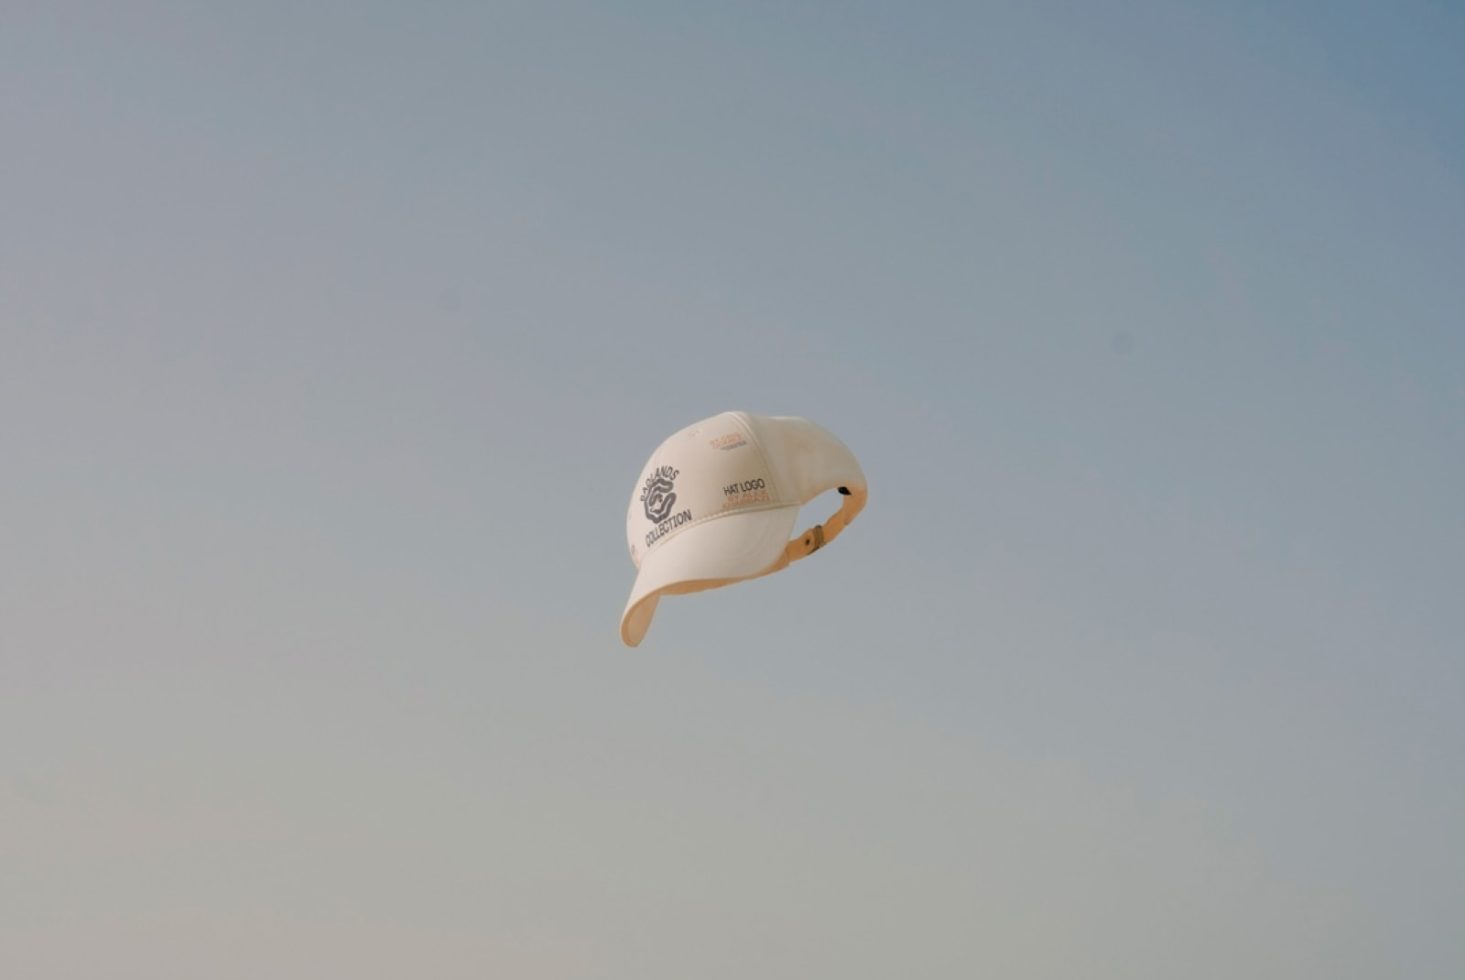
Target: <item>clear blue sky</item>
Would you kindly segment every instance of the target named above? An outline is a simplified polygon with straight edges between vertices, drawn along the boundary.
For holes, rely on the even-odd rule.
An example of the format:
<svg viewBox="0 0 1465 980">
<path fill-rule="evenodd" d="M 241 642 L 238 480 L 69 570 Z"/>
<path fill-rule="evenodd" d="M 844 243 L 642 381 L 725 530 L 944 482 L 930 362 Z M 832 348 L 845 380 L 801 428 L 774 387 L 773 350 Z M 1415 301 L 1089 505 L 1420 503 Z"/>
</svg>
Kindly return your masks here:
<svg viewBox="0 0 1465 980">
<path fill-rule="evenodd" d="M 1465 14 L 1454 4 L 22 4 L 6 10 L 0 57 L 0 974 L 33 978 L 230 977 L 803 978 L 1460 977 L 1465 965 Z M 871 479 L 870 507 L 830 551 L 769 579 L 663 603 L 646 645 L 621 648 L 616 623 L 633 575 L 622 528 L 632 482 L 654 445 L 685 424 L 726 409 L 812 417 L 848 442 Z"/>
</svg>

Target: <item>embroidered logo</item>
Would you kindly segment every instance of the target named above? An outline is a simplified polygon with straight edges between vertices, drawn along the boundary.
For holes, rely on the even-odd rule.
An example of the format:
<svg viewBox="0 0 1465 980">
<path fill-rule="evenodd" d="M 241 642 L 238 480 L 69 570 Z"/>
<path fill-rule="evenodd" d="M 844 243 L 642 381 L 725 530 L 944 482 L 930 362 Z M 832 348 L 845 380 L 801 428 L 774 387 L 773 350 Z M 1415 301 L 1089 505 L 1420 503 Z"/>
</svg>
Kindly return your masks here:
<svg viewBox="0 0 1465 980">
<path fill-rule="evenodd" d="M 658 524 L 665 520 L 671 513 L 676 501 L 674 482 L 679 474 L 678 470 L 671 466 L 660 466 L 651 472 L 643 488 L 640 498 L 647 519 L 654 524 Z"/>
<path fill-rule="evenodd" d="M 709 447 L 723 451 L 727 451 L 747 445 L 747 440 L 739 433 L 735 432 L 720 436 L 709 441 Z"/>
<path fill-rule="evenodd" d="M 676 529 L 693 522 L 691 510 L 686 508 L 673 513 L 677 498 L 673 484 L 680 472 L 672 466 L 660 466 L 650 473 L 642 490 L 640 497 L 646 517 L 654 525 L 645 537 L 647 549 Z"/>
</svg>

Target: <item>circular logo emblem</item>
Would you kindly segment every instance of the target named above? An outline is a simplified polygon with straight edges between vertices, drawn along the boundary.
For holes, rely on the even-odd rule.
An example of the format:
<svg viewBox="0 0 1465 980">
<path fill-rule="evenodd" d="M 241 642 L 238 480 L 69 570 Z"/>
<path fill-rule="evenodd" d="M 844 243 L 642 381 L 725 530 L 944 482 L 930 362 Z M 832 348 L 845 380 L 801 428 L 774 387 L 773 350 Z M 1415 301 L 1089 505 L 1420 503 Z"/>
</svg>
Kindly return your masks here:
<svg viewBox="0 0 1465 980">
<path fill-rule="evenodd" d="M 661 466 L 652 471 L 644 486 L 640 497 L 646 517 L 651 523 L 661 523 L 671 514 L 676 501 L 674 482 L 679 473 L 673 466 Z"/>
</svg>

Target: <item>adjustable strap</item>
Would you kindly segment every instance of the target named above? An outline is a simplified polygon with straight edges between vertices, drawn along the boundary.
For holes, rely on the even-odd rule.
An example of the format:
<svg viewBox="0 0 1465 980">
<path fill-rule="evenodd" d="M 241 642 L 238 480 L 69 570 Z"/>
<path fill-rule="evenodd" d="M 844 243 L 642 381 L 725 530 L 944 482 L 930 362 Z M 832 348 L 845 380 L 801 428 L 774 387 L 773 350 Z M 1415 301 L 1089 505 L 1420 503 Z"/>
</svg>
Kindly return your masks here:
<svg viewBox="0 0 1465 980">
<path fill-rule="evenodd" d="M 840 510 L 827 521 L 808 530 L 787 544 L 779 568 L 810 555 L 835 539 L 854 519 L 866 502 L 867 492 L 864 488 L 852 489 L 841 487 L 840 491 L 844 498 Z"/>
</svg>

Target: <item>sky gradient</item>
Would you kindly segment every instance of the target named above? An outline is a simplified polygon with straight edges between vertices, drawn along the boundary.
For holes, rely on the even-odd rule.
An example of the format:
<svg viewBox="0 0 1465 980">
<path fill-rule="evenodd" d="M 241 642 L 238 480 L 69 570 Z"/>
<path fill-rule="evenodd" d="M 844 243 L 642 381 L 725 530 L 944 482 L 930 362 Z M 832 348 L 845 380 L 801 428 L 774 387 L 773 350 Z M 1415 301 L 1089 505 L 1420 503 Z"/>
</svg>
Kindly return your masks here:
<svg viewBox="0 0 1465 980">
<path fill-rule="evenodd" d="M 0 53 L 0 975 L 33 978 L 881 978 L 1459 977 L 1465 957 L 1465 16 L 1451 4 L 307 4 L 19 4 L 7 8 Z M 771 578 L 664 602 L 642 647 L 622 648 L 616 624 L 633 576 L 622 528 L 633 481 L 654 446 L 678 428 L 726 409 L 810 417 L 842 437 L 870 477 L 870 506 L 830 550 Z"/>
</svg>

